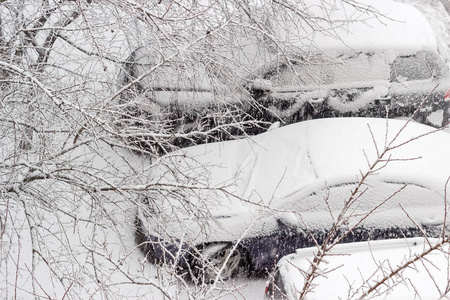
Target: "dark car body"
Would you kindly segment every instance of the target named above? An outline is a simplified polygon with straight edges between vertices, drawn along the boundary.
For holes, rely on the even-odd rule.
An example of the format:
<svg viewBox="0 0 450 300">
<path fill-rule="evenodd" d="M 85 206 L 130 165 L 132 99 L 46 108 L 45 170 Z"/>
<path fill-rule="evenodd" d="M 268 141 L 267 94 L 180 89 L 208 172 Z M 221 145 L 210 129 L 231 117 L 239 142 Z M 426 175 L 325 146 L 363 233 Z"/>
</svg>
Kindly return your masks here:
<svg viewBox="0 0 450 300">
<path fill-rule="evenodd" d="M 240 241 L 238 248 L 243 254 L 240 266 L 244 271 L 245 275 L 258 276 L 264 276 L 272 271 L 280 258 L 292 253 L 299 248 L 313 247 L 324 242 L 329 232 L 325 230 L 313 230 L 307 233 L 294 230 L 289 228 L 280 222 L 278 227 L 270 235 L 262 236 L 247 237 Z M 148 232 L 140 220 L 136 219 L 135 223 L 137 235 L 136 240 L 150 262 L 155 263 L 175 264 L 181 273 L 198 275 L 197 268 L 202 268 L 200 253 L 209 247 L 214 247 L 221 245 L 218 249 L 234 247 L 234 243 L 230 241 L 220 241 L 202 244 L 198 244 L 194 246 L 187 243 L 180 246 L 180 241 L 170 242 Z M 342 243 L 352 243 L 356 242 L 418 237 L 423 235 L 423 230 L 427 233 L 427 237 L 439 237 L 442 232 L 441 226 L 423 226 L 419 228 L 413 226 L 404 228 L 397 227 L 385 228 L 368 228 L 360 227 L 354 230 L 342 240 Z M 345 230 L 337 234 L 335 238 L 348 234 Z M 180 257 L 177 253 L 183 253 Z"/>
</svg>

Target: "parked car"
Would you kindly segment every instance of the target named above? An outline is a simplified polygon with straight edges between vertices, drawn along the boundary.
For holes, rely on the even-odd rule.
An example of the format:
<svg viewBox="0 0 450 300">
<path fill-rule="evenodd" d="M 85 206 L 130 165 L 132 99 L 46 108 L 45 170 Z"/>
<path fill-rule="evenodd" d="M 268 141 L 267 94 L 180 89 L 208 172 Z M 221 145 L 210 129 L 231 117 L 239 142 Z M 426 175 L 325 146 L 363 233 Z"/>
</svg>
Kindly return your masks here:
<svg viewBox="0 0 450 300">
<path fill-rule="evenodd" d="M 327 240 L 338 219 L 343 221 L 332 237 L 344 243 L 360 241 L 422 236 L 424 229 L 429 237 L 440 236 L 444 222 L 446 180 L 450 174 L 450 134 L 415 122 L 374 118 L 332 118 L 306 121 L 273 129 L 251 138 L 194 146 L 177 151 L 162 157 L 153 167 L 150 187 L 154 187 L 154 192 L 147 194 L 138 210 L 136 222 L 138 244 L 151 262 L 175 264 L 181 273 L 189 273 L 198 277 L 214 278 L 223 265 L 221 276 L 226 278 L 239 273 L 262 274 L 272 269 L 278 259 L 300 248 L 310 247 Z M 392 148 L 374 164 L 395 136 Z"/>
<path fill-rule="evenodd" d="M 448 244 L 429 252 L 423 258 L 418 259 L 423 253 L 428 252 L 430 248 L 442 243 L 442 239 L 405 238 L 401 239 L 361 242 L 338 245 L 331 250 L 324 263 L 320 267 L 325 276 L 316 277 L 314 281 L 314 287 L 308 295 L 308 299 L 342 299 L 350 297 L 358 300 L 365 293 L 389 274 L 408 262 L 415 261 L 384 282 L 370 295 L 371 299 L 438 299 L 442 296 L 439 287 L 443 291 L 448 284 L 448 272 L 450 265 L 448 258 Z M 265 299 L 298 299 L 304 283 L 304 272 L 308 271 L 309 265 L 317 251 L 317 247 L 301 249 L 281 259 L 267 284 L 265 292 Z"/>
<path fill-rule="evenodd" d="M 388 109 L 390 117 L 409 116 L 431 92 L 429 101 L 421 108 L 417 118 L 420 122 L 439 127 L 448 124 L 448 103 L 443 101 L 445 93 L 448 89 L 448 50 L 446 44 L 434 32 L 429 22 L 417 9 L 409 5 L 392 1 L 360 1 L 361 5 L 371 5 L 379 14 L 377 19 L 368 13 L 362 13 L 355 7 L 343 5 L 338 9 L 330 11 L 316 7 L 315 15 L 324 20 L 314 27 L 299 26 L 294 22 L 290 23 L 272 19 L 274 35 L 289 41 L 291 45 L 301 49 L 308 47 L 307 57 L 299 49 L 299 55 L 263 68 L 257 86 L 261 78 L 266 82 L 264 95 L 260 99 L 272 114 L 279 116 L 287 123 L 312 118 L 346 116 L 385 117 Z M 364 22 L 355 22 L 341 26 L 338 20 L 343 20 L 355 14 L 360 15 Z M 308 41 L 305 46 L 305 36 Z M 431 93 L 437 85 L 435 92 Z"/>
<path fill-rule="evenodd" d="M 174 55 L 173 47 L 157 44 L 139 48 L 130 55 L 118 80 L 122 86 L 145 74 L 150 73 L 124 95 L 121 101 L 129 104 L 123 121 L 127 128 L 136 128 L 137 133 L 148 131 L 167 134 L 161 139 L 154 135 L 134 134 L 144 148 L 163 154 L 176 148 L 258 134 L 266 130 L 271 123 L 279 121 L 283 125 L 310 119 L 334 117 L 409 117 L 425 98 L 429 98 L 416 115 L 416 121 L 437 127 L 445 126 L 449 121 L 449 102 L 443 100 L 450 83 L 447 47 L 434 32 L 426 18 L 415 8 L 407 4 L 387 0 L 375 1 L 360 0 L 360 5 L 370 7 L 365 11 L 357 10 L 354 5 L 339 2 L 333 9 L 321 5 L 307 5 L 306 13 L 323 20 L 312 26 L 295 14 L 267 16 L 266 26 L 271 40 L 245 30 L 231 32 L 232 36 L 223 38 L 233 42 L 223 43 L 212 38 L 208 46 L 200 51 Z"/>
</svg>

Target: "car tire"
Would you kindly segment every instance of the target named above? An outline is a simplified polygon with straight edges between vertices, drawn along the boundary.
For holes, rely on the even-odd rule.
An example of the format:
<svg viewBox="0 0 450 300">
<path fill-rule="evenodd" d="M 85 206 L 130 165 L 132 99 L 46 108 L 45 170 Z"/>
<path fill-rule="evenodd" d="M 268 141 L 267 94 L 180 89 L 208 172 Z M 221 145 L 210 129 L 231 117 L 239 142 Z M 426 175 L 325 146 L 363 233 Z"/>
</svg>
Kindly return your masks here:
<svg viewBox="0 0 450 300">
<path fill-rule="evenodd" d="M 214 282 L 217 278 L 220 280 L 227 280 L 240 274 L 246 274 L 249 272 L 251 263 L 250 263 L 247 251 L 243 248 L 238 246 L 234 249 L 234 245 L 230 244 L 214 244 L 205 247 L 203 251 L 203 259 L 204 263 L 197 266 L 199 278 L 202 282 L 210 283 Z M 220 269 L 220 276 L 216 277 Z"/>
</svg>

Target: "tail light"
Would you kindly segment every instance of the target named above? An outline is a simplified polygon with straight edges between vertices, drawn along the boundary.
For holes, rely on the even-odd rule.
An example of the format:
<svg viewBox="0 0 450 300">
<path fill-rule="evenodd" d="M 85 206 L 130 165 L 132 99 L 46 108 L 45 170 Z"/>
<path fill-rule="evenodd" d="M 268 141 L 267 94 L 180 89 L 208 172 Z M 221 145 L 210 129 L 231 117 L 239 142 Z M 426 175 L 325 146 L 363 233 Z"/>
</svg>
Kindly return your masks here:
<svg viewBox="0 0 450 300">
<path fill-rule="evenodd" d="M 265 290 L 264 294 L 267 295 L 268 295 L 269 291 L 270 287 L 269 289 L 270 281 L 267 281 L 266 284 Z"/>
<path fill-rule="evenodd" d="M 450 102 L 450 89 L 448 90 L 447 91 L 444 97 L 444 101 L 448 102 L 449 100 Z"/>
</svg>

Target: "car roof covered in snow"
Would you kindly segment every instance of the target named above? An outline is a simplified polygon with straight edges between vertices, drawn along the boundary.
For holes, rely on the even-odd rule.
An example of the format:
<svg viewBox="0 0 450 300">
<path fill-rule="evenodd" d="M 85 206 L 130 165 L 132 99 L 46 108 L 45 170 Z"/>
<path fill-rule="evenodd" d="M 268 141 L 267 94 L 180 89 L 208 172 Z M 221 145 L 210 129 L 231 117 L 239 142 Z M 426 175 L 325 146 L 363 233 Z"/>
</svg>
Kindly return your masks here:
<svg viewBox="0 0 450 300">
<path fill-rule="evenodd" d="M 422 13 L 412 6 L 408 4 L 387 0 L 372 1 L 368 0 L 359 0 L 354 2 L 334 1 L 330 3 L 319 3 L 311 0 L 306 0 L 303 10 L 308 12 L 309 17 L 320 21 L 312 23 L 308 23 L 308 17 L 302 19 L 301 16 L 293 16 L 299 22 L 283 22 L 283 20 L 277 20 L 273 22 L 274 31 L 282 40 L 287 41 L 305 50 L 334 51 L 350 50 L 361 51 L 383 51 L 392 50 L 393 54 L 400 55 L 410 55 L 422 50 L 437 50 L 437 43 L 436 36 L 430 24 Z"/>
<path fill-rule="evenodd" d="M 366 222 L 388 222 L 380 226 L 401 225 L 408 220 L 398 204 L 411 208 L 410 215 L 421 219 L 417 222 L 424 224 L 442 221 L 441 213 L 443 208 L 445 183 L 450 174 L 450 134 L 413 122 L 367 118 L 338 118 L 307 121 L 271 130 L 263 134 L 239 140 L 215 143 L 186 148 L 162 158 L 155 166 L 152 180 L 163 186 L 186 187 L 184 194 L 158 191 L 159 208 L 173 214 L 191 214 L 205 209 L 224 226 L 218 226 L 233 235 L 233 222 L 241 222 L 235 233 L 242 231 L 242 213 L 247 215 L 246 223 L 250 224 L 264 213 L 285 219 L 285 222 L 295 222 L 289 214 L 291 210 L 304 213 L 303 219 L 319 227 L 328 227 L 332 221 L 324 197 L 329 189 L 332 196 L 331 206 L 338 212 L 344 200 L 350 197 L 351 191 L 392 139 L 397 138 L 391 145 L 392 150 L 387 152 L 373 170 L 377 170 L 367 178 L 364 188 L 368 188 L 361 200 L 367 203 L 359 208 L 367 210 L 401 189 L 384 214 L 374 214 L 372 219 L 368 218 Z M 423 206 L 428 206 L 425 216 Z M 278 210 L 275 215 L 271 209 Z"/>
</svg>

